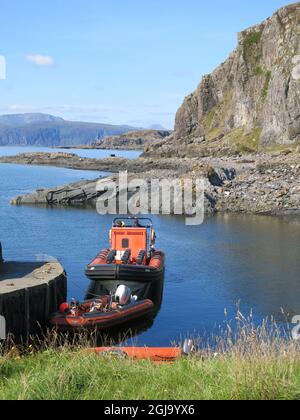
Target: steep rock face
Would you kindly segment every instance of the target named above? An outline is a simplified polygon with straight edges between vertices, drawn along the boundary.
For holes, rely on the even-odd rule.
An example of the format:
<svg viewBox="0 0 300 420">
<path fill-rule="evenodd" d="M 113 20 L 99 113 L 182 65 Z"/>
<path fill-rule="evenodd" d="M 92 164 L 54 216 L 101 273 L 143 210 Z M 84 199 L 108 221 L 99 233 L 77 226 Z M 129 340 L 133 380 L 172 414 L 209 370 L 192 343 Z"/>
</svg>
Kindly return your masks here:
<svg viewBox="0 0 300 420">
<path fill-rule="evenodd" d="M 173 142 L 180 144 L 186 143 L 186 138 L 193 139 L 199 144 L 208 143 L 222 139 L 223 146 L 238 142 L 242 148 L 256 151 L 261 147 L 265 147 L 276 144 L 296 144 L 300 139 L 300 2 L 285 7 L 276 12 L 273 16 L 262 23 L 238 34 L 238 47 L 223 64 L 218 67 L 211 75 L 204 76 L 196 91 L 185 99 L 183 104 L 177 112 Z"/>
</svg>

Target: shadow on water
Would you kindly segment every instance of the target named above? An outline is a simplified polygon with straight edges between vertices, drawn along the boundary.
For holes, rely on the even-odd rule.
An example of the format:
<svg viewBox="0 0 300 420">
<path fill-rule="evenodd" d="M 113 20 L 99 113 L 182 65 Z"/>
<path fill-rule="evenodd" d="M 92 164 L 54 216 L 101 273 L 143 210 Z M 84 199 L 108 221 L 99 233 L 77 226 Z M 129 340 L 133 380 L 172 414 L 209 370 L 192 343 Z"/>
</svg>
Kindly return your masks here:
<svg viewBox="0 0 300 420">
<path fill-rule="evenodd" d="M 136 295 L 139 301 L 149 299 L 154 303 L 154 309 L 151 314 L 140 319 L 106 331 L 99 332 L 97 339 L 97 345 L 114 345 L 122 343 L 131 345 L 134 344 L 135 338 L 141 334 L 149 330 L 153 326 L 155 319 L 158 315 L 162 306 L 164 285 L 164 276 L 155 281 L 146 283 L 129 281 L 125 283 L 132 290 L 132 295 Z M 91 299 L 103 295 L 114 294 L 120 284 L 120 281 L 108 281 L 92 281 L 87 292 L 86 299 Z"/>
<path fill-rule="evenodd" d="M 20 279 L 27 276 L 33 272 L 35 270 L 42 267 L 45 263 L 41 262 L 4 262 L 4 263 L 0 265 L 0 281 L 5 279 L 6 280 L 13 280 Z"/>
</svg>

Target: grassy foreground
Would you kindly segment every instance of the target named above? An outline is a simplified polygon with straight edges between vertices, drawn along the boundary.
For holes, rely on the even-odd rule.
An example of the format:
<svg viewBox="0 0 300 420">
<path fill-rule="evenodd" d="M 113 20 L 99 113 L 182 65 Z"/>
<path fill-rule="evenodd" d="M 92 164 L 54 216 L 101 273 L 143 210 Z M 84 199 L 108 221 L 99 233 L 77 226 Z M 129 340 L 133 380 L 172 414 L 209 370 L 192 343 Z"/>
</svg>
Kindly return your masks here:
<svg viewBox="0 0 300 420">
<path fill-rule="evenodd" d="M 139 362 L 123 359 L 106 358 L 87 352 L 86 348 L 94 344 L 82 337 L 76 338 L 72 344 L 64 337 L 60 337 L 55 333 L 50 333 L 36 346 L 22 350 L 22 357 L 17 349 L 9 346 L 1 350 L 0 363 L 0 400 L 10 399 L 59 400 L 95 399 L 114 400 L 185 400 L 215 399 L 238 400 L 253 399 L 257 400 L 300 399 L 300 343 L 291 339 L 290 331 L 283 337 L 282 330 L 274 323 L 265 322 L 259 327 L 254 327 L 252 322 L 239 315 L 239 328 L 235 334 L 229 324 L 219 338 L 215 337 L 213 350 L 208 345 L 195 355 L 181 360 L 173 364 L 164 364 L 156 365 L 149 362 Z"/>
<path fill-rule="evenodd" d="M 48 351 L 16 360 L 3 358 L 0 363 L 0 399 L 72 399 L 131 399 L 135 400 L 146 399 L 258 399 L 300 399 L 300 361 L 293 361 L 289 358 L 273 360 L 255 359 L 244 359 L 232 357 L 219 357 L 201 361 L 194 358 L 183 360 L 171 365 L 154 365 L 150 363 L 102 359 L 95 355 L 78 352 L 63 351 L 59 353 L 52 351 Z"/>
</svg>

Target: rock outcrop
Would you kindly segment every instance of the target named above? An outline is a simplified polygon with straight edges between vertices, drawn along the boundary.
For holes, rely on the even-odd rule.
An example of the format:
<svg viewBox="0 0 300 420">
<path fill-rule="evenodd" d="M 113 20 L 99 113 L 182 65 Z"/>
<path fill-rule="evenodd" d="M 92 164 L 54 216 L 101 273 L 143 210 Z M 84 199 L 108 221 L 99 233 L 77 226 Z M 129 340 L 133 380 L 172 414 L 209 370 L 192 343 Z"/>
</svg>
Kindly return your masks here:
<svg viewBox="0 0 300 420">
<path fill-rule="evenodd" d="M 90 146 L 94 148 L 105 149 L 113 149 L 136 150 L 143 149 L 148 146 L 151 146 L 160 142 L 171 134 L 171 131 L 161 130 L 143 130 L 139 131 L 133 131 L 121 135 L 105 137 L 104 139 L 96 142 Z"/>
<path fill-rule="evenodd" d="M 154 180 L 174 181 L 180 180 L 184 181 L 189 175 L 190 179 L 202 178 L 205 185 L 205 211 L 208 213 L 214 212 L 216 203 L 215 198 L 215 187 L 222 187 L 224 183 L 233 181 L 236 175 L 236 171 L 234 167 L 220 164 L 216 161 L 216 166 L 212 167 L 208 162 L 200 162 L 195 159 L 176 159 L 162 160 L 156 163 L 149 159 L 139 159 L 135 160 L 123 160 L 122 165 L 122 170 L 127 173 L 128 184 L 132 181 L 142 180 L 147 182 L 149 194 L 151 190 L 151 182 Z M 90 206 L 95 207 L 98 200 L 106 189 L 111 187 L 111 182 L 114 182 L 116 186 L 115 197 L 118 202 L 120 189 L 119 182 L 119 176 L 117 174 L 104 178 L 100 178 L 93 180 L 85 180 L 75 183 L 64 185 L 49 189 L 39 189 L 30 194 L 15 197 L 11 201 L 11 205 L 73 206 Z M 171 214 L 173 214 L 176 197 L 174 195 L 171 199 Z M 135 194 L 133 188 L 128 188 L 128 200 Z M 83 163 L 90 167 L 90 159 L 83 159 Z M 95 160 L 95 165 L 99 166 L 103 165 L 103 162 Z M 154 196 L 149 197 L 150 203 Z M 43 164 L 46 164 L 44 158 L 43 156 Z M 108 164 L 108 160 L 106 160 L 105 166 Z M 24 154 L 22 158 L 24 163 Z M 110 161 L 113 163 L 114 159 Z"/>
<path fill-rule="evenodd" d="M 204 76 L 196 91 L 187 97 L 176 115 L 175 131 L 173 136 L 165 142 L 148 149 L 146 154 L 170 156 L 173 152 L 180 156 L 223 154 L 236 154 L 246 152 L 254 152 L 278 145 L 296 145 L 300 140 L 300 2 L 281 8 L 269 19 L 238 34 L 238 47 L 212 74 Z"/>
</svg>

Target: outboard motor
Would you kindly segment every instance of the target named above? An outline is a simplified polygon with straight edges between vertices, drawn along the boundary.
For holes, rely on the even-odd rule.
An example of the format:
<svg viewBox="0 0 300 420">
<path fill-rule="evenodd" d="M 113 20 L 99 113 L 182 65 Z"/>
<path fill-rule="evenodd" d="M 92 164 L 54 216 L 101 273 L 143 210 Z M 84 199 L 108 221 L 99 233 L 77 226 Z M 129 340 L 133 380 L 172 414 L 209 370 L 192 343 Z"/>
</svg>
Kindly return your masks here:
<svg viewBox="0 0 300 420">
<path fill-rule="evenodd" d="M 131 292 L 130 288 L 124 285 L 120 285 L 117 289 L 115 296 L 116 301 L 122 306 L 126 306 L 127 305 L 131 302 Z"/>
<path fill-rule="evenodd" d="M 194 353 L 196 353 L 197 349 L 196 345 L 195 344 L 194 340 L 190 339 L 186 339 L 183 344 L 182 349 L 182 351 L 184 356 L 188 356 Z"/>
</svg>

